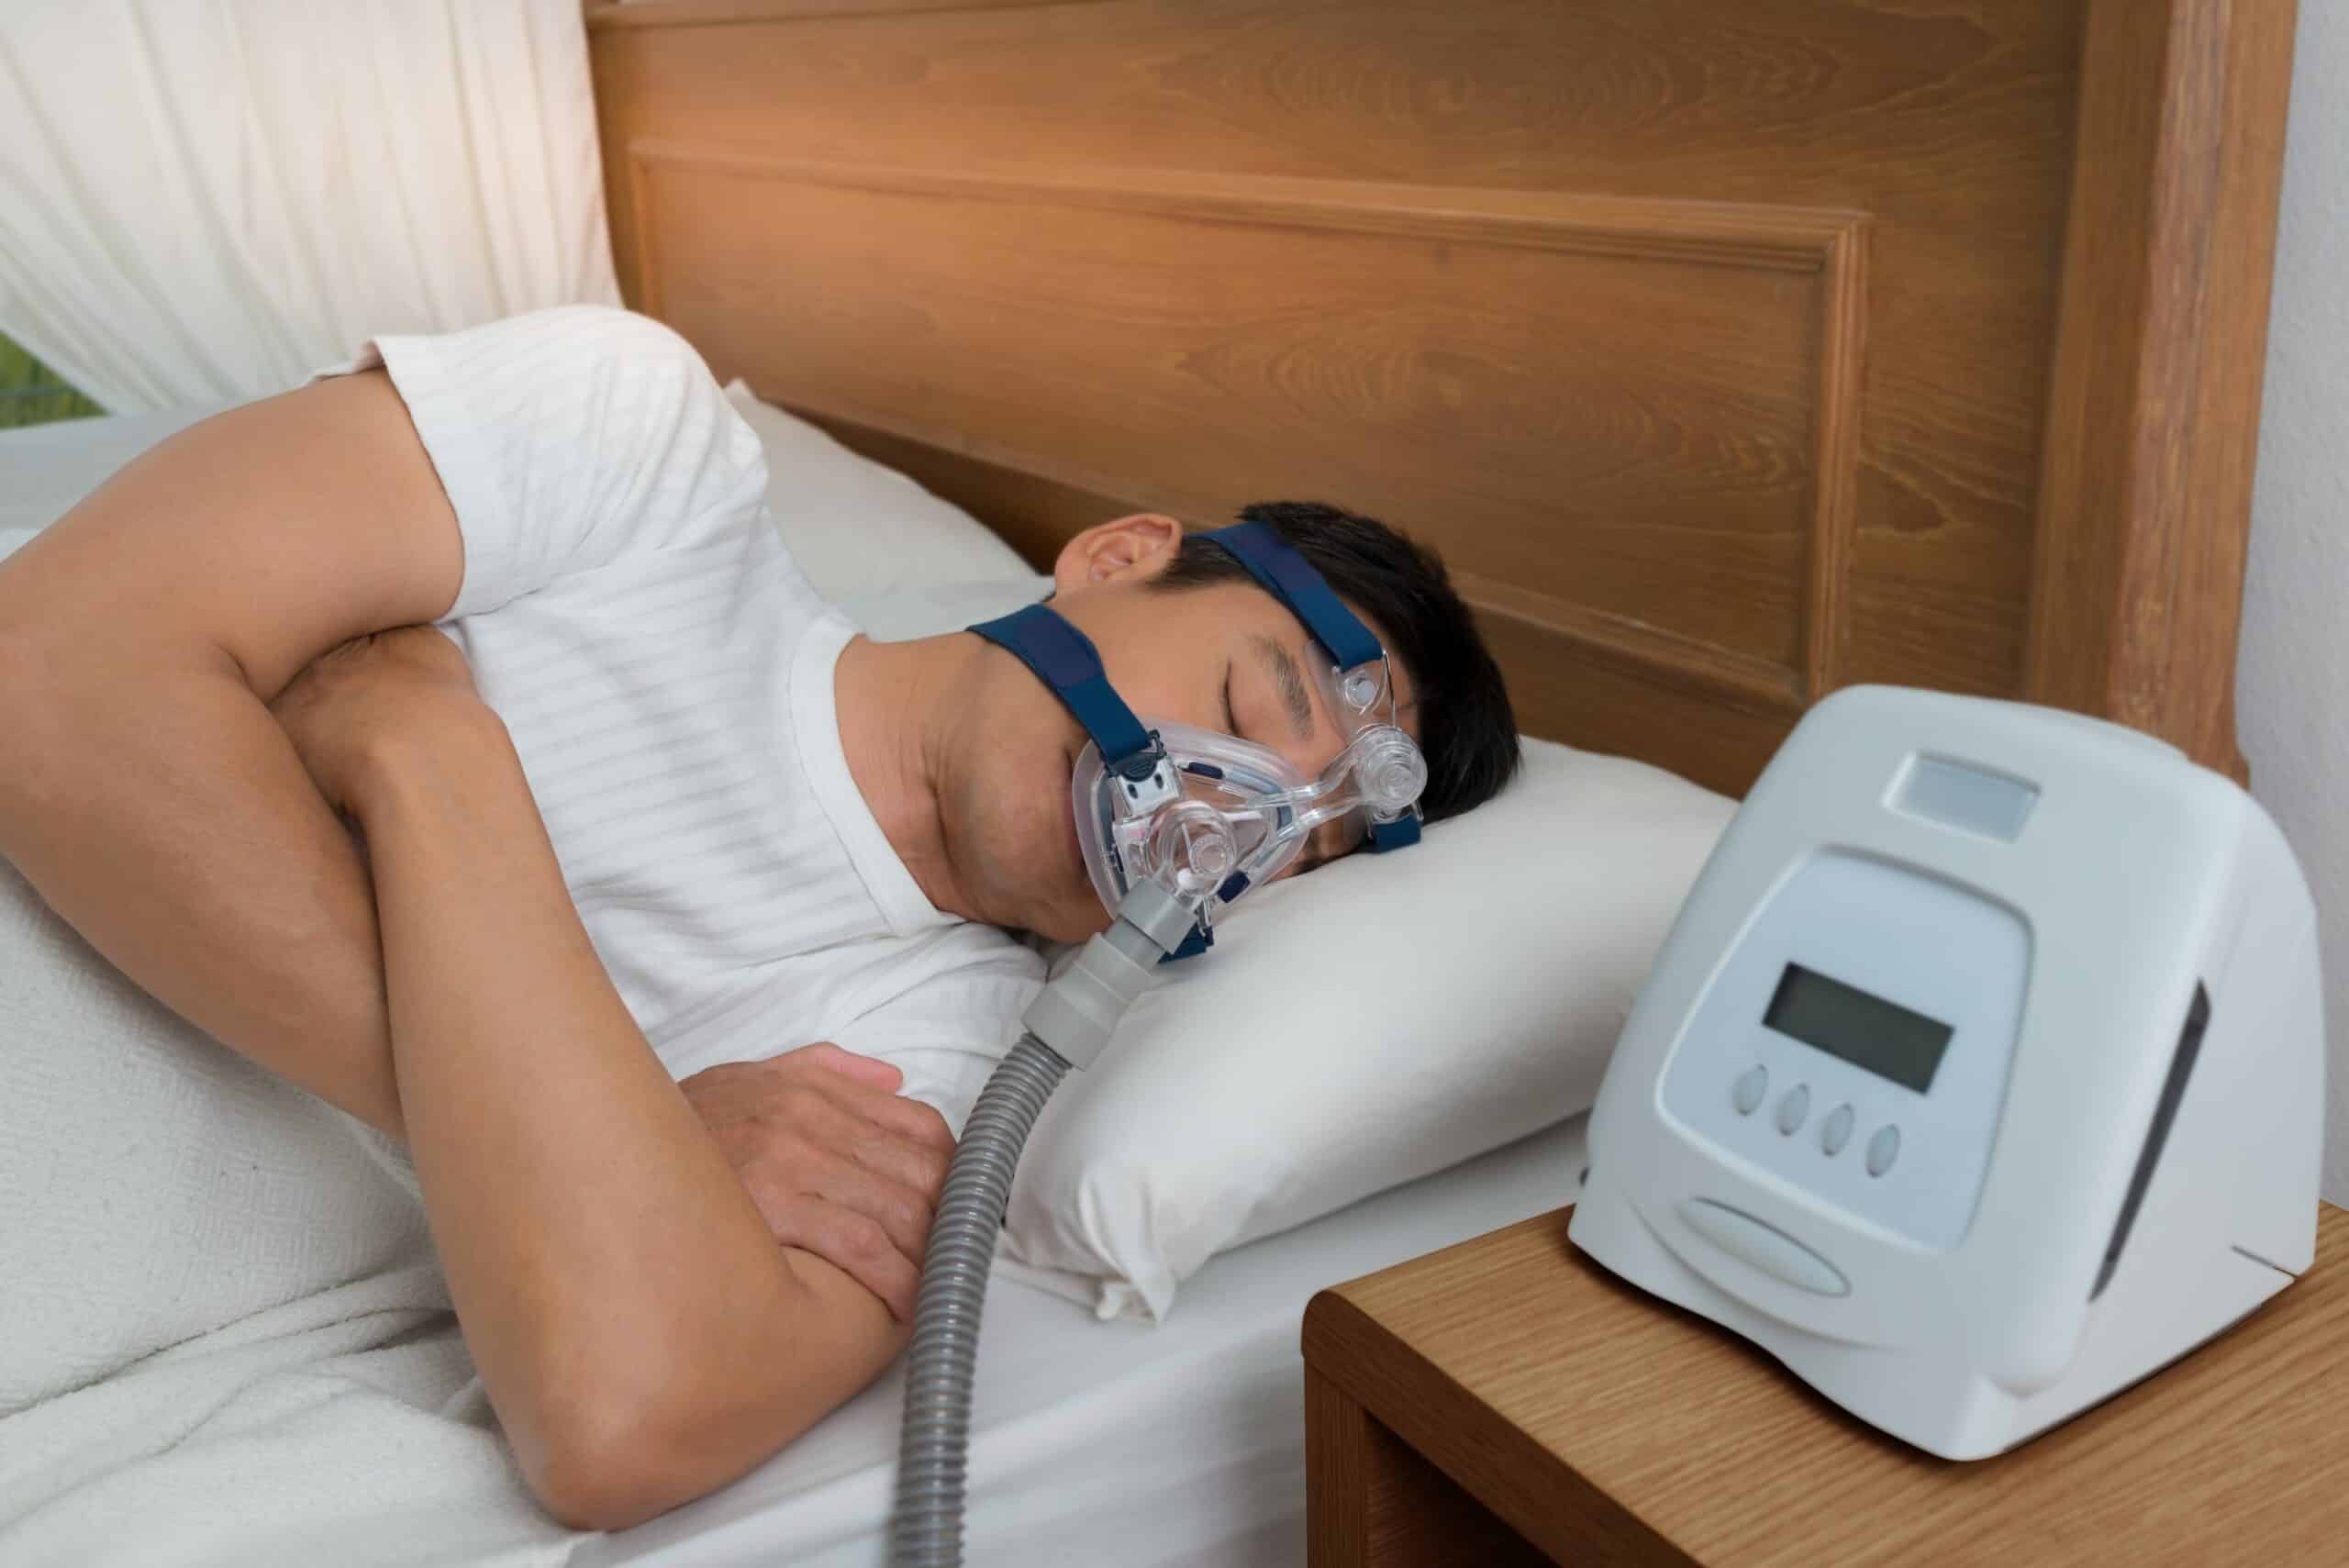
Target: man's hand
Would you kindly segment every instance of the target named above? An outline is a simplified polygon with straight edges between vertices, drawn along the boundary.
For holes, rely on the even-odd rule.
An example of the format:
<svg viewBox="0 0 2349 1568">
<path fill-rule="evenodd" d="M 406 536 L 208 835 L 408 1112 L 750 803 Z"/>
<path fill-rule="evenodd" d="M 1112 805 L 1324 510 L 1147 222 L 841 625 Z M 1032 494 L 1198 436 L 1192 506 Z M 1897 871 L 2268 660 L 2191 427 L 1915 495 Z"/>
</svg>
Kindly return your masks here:
<svg viewBox="0 0 2349 1568">
<path fill-rule="evenodd" d="M 352 795 L 362 781 L 370 748 L 390 733 L 417 725 L 452 700 L 475 707 L 481 701 L 464 656 L 446 636 L 428 626 L 411 626 L 360 636 L 327 651 L 297 674 L 269 705 L 320 793 L 338 812 L 358 815 Z"/>
<path fill-rule="evenodd" d="M 779 1243 L 805 1249 L 842 1270 L 881 1299 L 900 1322 L 911 1322 L 928 1232 L 955 1142 L 943 1118 L 930 1106 L 896 1095 L 903 1074 L 889 1064 L 820 1041 L 765 1061 L 723 1063 L 681 1080 L 680 1086 L 726 1156 Z"/>
</svg>

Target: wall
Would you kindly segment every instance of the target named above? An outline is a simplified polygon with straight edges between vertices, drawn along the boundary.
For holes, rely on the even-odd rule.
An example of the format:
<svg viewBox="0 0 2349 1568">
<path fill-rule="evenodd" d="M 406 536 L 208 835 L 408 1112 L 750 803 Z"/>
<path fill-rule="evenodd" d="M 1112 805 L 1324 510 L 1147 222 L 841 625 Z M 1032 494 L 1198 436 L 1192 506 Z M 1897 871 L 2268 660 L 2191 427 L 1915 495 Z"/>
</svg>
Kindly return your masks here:
<svg viewBox="0 0 2349 1568">
<path fill-rule="evenodd" d="M 2330 1042 L 2324 1196 L 2349 1206 L 2349 815 L 2339 803 L 2349 791 L 2349 6 L 2339 0 L 2301 0 L 2239 666 L 2239 729 L 2255 795 L 2276 817 L 2304 863 L 2320 906 Z"/>
</svg>

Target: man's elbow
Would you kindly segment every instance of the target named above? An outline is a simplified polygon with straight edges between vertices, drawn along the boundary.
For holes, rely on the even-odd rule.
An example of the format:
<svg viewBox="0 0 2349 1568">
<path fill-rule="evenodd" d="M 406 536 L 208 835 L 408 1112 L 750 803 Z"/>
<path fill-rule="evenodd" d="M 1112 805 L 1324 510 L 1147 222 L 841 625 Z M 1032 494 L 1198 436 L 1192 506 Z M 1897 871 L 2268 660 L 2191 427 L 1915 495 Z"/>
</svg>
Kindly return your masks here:
<svg viewBox="0 0 2349 1568">
<path fill-rule="evenodd" d="M 790 1282 L 780 1297 L 762 1299 L 745 1338 L 732 1341 L 723 1353 L 705 1352 L 658 1379 L 658 1413 L 623 1419 L 550 1421 L 540 1430 L 562 1433 L 564 1442 L 534 1443 L 516 1433 L 525 1473 L 549 1513 L 571 1529 L 625 1529 L 719 1489 L 763 1463 L 871 1382 L 906 1344 L 910 1328 L 894 1321 L 886 1307 L 844 1273 L 793 1249 L 784 1249 Z"/>
<path fill-rule="evenodd" d="M 634 1527 L 697 1496 L 668 1464 L 657 1433 L 645 1423 L 613 1423 L 592 1433 L 574 1433 L 562 1441 L 544 1444 L 535 1457 L 526 1451 L 521 1456 L 525 1476 L 549 1514 L 568 1529 L 612 1532 Z"/>
<path fill-rule="evenodd" d="M 720 1488 L 776 1452 L 822 1412 L 792 1398 L 780 1409 L 763 1398 L 749 1404 L 729 1398 L 701 1411 L 677 1407 L 624 1418 L 590 1418 L 579 1411 L 562 1420 L 544 1410 L 537 1434 L 515 1432 L 518 1456 L 531 1487 L 552 1518 L 571 1529 L 608 1531 L 627 1529 Z M 697 1379 L 679 1375 L 672 1385 L 690 1388 Z M 737 1384 L 754 1388 L 761 1380 L 743 1377 Z"/>
<path fill-rule="evenodd" d="M 740 1428 L 740 1412 L 728 1412 L 733 1420 L 714 1420 L 685 1437 L 676 1429 L 648 1422 L 611 1425 L 594 1437 L 579 1436 L 552 1447 L 539 1462 L 524 1462 L 524 1472 L 542 1505 L 557 1521 L 573 1529 L 608 1531 L 627 1529 L 715 1491 L 749 1472 L 799 1435 L 808 1422 L 788 1417 Z"/>
</svg>

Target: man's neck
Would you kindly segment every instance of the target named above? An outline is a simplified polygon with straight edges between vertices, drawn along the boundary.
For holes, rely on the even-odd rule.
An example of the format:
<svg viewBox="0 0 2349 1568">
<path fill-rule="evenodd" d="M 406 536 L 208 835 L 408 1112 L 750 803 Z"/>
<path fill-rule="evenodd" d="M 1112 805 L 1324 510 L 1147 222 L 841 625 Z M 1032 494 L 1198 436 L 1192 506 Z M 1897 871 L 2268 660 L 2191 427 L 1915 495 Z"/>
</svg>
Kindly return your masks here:
<svg viewBox="0 0 2349 1568">
<path fill-rule="evenodd" d="M 973 917 L 968 902 L 956 882 L 945 840 L 940 798 L 953 694 L 980 649 L 975 638 L 941 637 L 885 644 L 860 635 L 842 649 L 834 670 L 835 695 L 841 740 L 852 778 L 887 840 L 930 902 L 942 912 Z"/>
</svg>

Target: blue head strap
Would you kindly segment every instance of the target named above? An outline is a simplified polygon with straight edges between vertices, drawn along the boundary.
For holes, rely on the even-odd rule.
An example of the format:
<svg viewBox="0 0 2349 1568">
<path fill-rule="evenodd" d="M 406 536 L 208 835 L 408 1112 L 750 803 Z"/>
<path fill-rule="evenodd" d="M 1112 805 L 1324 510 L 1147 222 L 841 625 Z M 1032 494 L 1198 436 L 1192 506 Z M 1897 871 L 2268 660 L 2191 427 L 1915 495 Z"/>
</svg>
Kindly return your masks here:
<svg viewBox="0 0 2349 1568">
<path fill-rule="evenodd" d="M 1108 771 L 1126 776 L 1147 776 L 1163 752 L 1154 733 L 1147 730 L 1108 682 L 1097 649 L 1087 637 L 1046 604 L 1037 603 L 968 628 L 1016 655 L 1061 699 L 1096 744 Z"/>
<path fill-rule="evenodd" d="M 1330 588 L 1317 571 L 1267 523 L 1244 522 L 1198 535 L 1199 541 L 1219 548 L 1235 559 L 1268 593 L 1288 608 L 1320 645 L 1339 670 L 1383 660 L 1383 646 Z"/>
<path fill-rule="evenodd" d="M 1230 554 L 1273 596 L 1290 609 L 1341 671 L 1384 660 L 1386 652 L 1378 640 L 1327 584 L 1319 573 L 1267 523 L 1249 521 L 1196 536 Z M 1369 844 L 1375 852 L 1417 843 L 1420 835 L 1420 817 L 1415 807 L 1391 822 L 1372 821 Z"/>
</svg>

